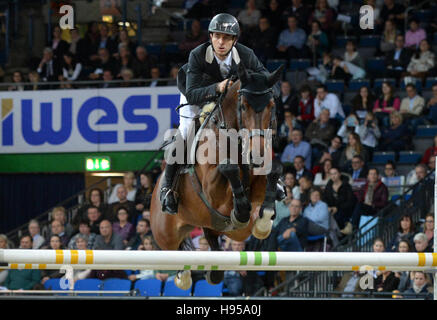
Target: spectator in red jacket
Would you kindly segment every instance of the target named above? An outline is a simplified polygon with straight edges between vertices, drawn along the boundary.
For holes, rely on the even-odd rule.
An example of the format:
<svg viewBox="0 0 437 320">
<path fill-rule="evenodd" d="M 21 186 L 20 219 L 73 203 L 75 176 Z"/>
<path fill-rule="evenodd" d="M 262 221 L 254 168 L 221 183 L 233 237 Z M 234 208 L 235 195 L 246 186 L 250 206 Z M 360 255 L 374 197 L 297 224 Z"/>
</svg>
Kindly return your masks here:
<svg viewBox="0 0 437 320">
<path fill-rule="evenodd" d="M 379 170 L 375 168 L 371 168 L 368 172 L 367 181 L 365 185 L 361 188 L 357 194 L 358 202 L 355 207 L 354 211 L 352 215 L 352 226 L 357 229 L 360 221 L 361 215 L 368 215 L 372 216 L 376 215 L 378 211 L 385 207 L 388 203 L 388 189 L 380 179 Z"/>
<path fill-rule="evenodd" d="M 304 128 L 305 128 L 315 119 L 314 110 L 314 99 L 311 94 L 311 90 L 309 86 L 305 85 L 301 87 L 300 91 L 300 95 L 301 97 L 299 101 L 298 108 L 298 112 L 297 119 Z"/>
<path fill-rule="evenodd" d="M 423 157 L 421 161 L 421 163 L 426 164 L 428 164 L 431 157 L 437 155 L 437 134 L 434 138 L 434 142 L 433 146 L 432 146 L 427 149 L 426 150 Z"/>
</svg>

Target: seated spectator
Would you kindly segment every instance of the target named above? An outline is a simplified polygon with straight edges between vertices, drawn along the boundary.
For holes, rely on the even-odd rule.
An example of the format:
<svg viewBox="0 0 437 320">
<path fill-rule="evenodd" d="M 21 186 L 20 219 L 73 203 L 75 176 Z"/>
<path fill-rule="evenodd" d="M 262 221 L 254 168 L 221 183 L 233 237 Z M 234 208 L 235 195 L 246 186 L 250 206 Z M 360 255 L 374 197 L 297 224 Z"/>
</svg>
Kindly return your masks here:
<svg viewBox="0 0 437 320">
<path fill-rule="evenodd" d="M 127 245 L 127 250 L 137 250 L 138 248 L 143 242 L 146 236 L 151 236 L 152 234 L 150 226 L 150 221 L 145 219 L 142 219 L 138 221 L 136 228 L 136 232 L 131 238 Z"/>
<path fill-rule="evenodd" d="M 66 273 L 62 273 L 58 270 L 42 270 L 41 272 L 41 276 L 42 278 L 40 284 L 42 285 L 40 289 L 42 289 L 46 281 L 53 279 L 62 278 L 65 274 Z M 48 249 L 56 250 L 60 250 L 64 249 L 61 242 L 61 238 L 57 235 L 52 235 L 50 239 L 50 244 Z"/>
<path fill-rule="evenodd" d="M 322 27 L 322 30 L 327 31 L 325 32 L 331 31 L 335 21 L 335 10 L 331 8 L 328 4 L 327 0 L 317 0 L 315 5 L 315 9 L 312 13 L 311 18 L 310 16 L 309 23 L 311 23 L 315 20 L 319 21 Z"/>
<path fill-rule="evenodd" d="M 25 90 L 35 91 L 44 89 L 41 85 L 37 84 L 41 81 L 40 78 L 39 73 L 36 71 L 30 71 L 28 74 L 29 84 L 25 86 Z"/>
<path fill-rule="evenodd" d="M 224 272 L 224 285 L 227 289 L 230 296 L 241 296 L 243 292 L 243 278 L 247 276 L 247 271 L 243 270 L 239 271 L 228 270 Z M 242 252 L 245 248 L 245 241 L 240 241 L 232 240 L 231 245 L 232 251 Z"/>
<path fill-rule="evenodd" d="M 398 83 L 402 75 L 403 76 L 407 69 L 407 67 L 410 61 L 411 55 L 410 50 L 404 47 L 404 36 L 400 34 L 396 36 L 395 46 L 391 51 L 386 52 L 385 57 L 386 72 L 386 76 L 396 78 Z"/>
<path fill-rule="evenodd" d="M 118 78 L 122 77 L 122 72 L 127 69 L 131 70 L 132 72 L 132 78 L 134 78 L 133 69 L 135 66 L 134 62 L 134 58 L 131 54 L 130 50 L 127 45 L 123 44 L 121 44 L 118 49 L 119 55 L 117 59 L 117 63 L 120 69 L 119 68 L 120 73 L 115 77 Z"/>
<path fill-rule="evenodd" d="M 338 166 L 339 164 L 339 160 L 343 150 L 342 139 L 341 137 L 337 135 L 331 140 L 331 144 L 330 145 L 327 149 L 326 151 L 331 157 L 334 166 Z"/>
<path fill-rule="evenodd" d="M 409 214 L 405 213 L 400 218 L 398 222 L 398 231 L 397 233 L 390 243 L 388 247 L 388 251 L 390 252 L 394 252 L 398 251 L 399 248 L 398 248 L 400 241 L 405 240 L 412 244 L 415 232 L 414 225 L 411 217 Z"/>
<path fill-rule="evenodd" d="M 241 10 L 238 15 L 237 19 L 240 23 L 243 26 L 244 30 L 253 30 L 258 24 L 261 14 L 260 10 L 257 9 L 255 0 L 247 0 L 246 3 L 246 9 Z"/>
<path fill-rule="evenodd" d="M 66 236 L 69 238 L 73 235 L 74 231 L 74 229 L 72 225 L 68 222 L 67 221 L 66 211 L 64 207 L 60 206 L 61 207 L 56 207 L 52 210 L 51 215 L 51 219 L 58 221 L 62 224 L 65 230 Z"/>
<path fill-rule="evenodd" d="M 353 160 L 357 155 L 362 159 L 363 165 L 368 162 L 369 158 L 368 152 L 361 142 L 360 136 L 354 132 L 351 132 L 348 137 L 348 142 L 340 157 L 339 161 L 339 165 L 344 171 L 352 174 L 353 179 L 363 178 L 359 176 L 359 172 L 354 172 L 356 171 L 353 167 Z M 351 166 L 353 170 L 351 171 Z"/>
<path fill-rule="evenodd" d="M 349 174 L 351 176 L 352 182 L 352 186 L 354 187 L 358 187 L 358 188 L 365 184 L 366 179 L 368 174 L 368 169 L 366 164 L 361 156 L 358 155 L 353 157 L 351 163 L 351 167 L 347 170 L 342 172 Z"/>
<path fill-rule="evenodd" d="M 296 117 L 298 122 L 302 128 L 307 128 L 310 123 L 315 119 L 314 112 L 314 98 L 312 97 L 311 88 L 307 85 L 303 85 L 299 91 L 300 95 L 300 99 L 298 102 L 298 111 Z"/>
<path fill-rule="evenodd" d="M 311 32 L 307 39 L 306 45 L 311 50 L 312 56 L 317 58 L 321 58 L 325 52 L 329 52 L 330 47 L 329 45 L 329 41 L 328 37 L 325 32 L 321 30 L 321 24 L 317 19 L 311 23 Z"/>
<path fill-rule="evenodd" d="M 51 223 L 51 231 L 49 232 L 49 236 L 47 237 L 45 242 L 42 247 L 43 248 L 48 248 L 50 244 L 50 240 L 53 235 L 57 235 L 61 239 L 61 243 L 63 247 L 67 247 L 70 238 L 67 235 L 63 224 L 57 220 L 53 220 Z"/>
<path fill-rule="evenodd" d="M 61 64 L 63 59 L 63 56 L 68 50 L 69 45 L 66 41 L 62 39 L 62 30 L 60 26 L 56 24 L 53 29 L 51 42 L 47 44 L 52 50 L 53 54 L 53 58 L 56 62 L 57 64 Z"/>
<path fill-rule="evenodd" d="M 390 19 L 394 21 L 397 26 L 401 26 L 404 24 L 405 14 L 405 9 L 404 5 L 397 3 L 395 3 L 395 0 L 384 0 L 384 4 L 381 10 L 380 14 L 380 18 L 383 24 L 384 22 Z"/>
<path fill-rule="evenodd" d="M 354 293 L 358 293 L 364 291 L 361 287 L 360 282 L 361 276 L 360 272 L 356 271 L 353 272 L 345 272 L 342 277 L 338 285 L 337 287 L 336 285 L 335 291 L 341 293 L 341 297 L 339 294 L 339 297 L 344 298 L 361 298 L 365 296 L 363 295 L 351 294 Z"/>
<path fill-rule="evenodd" d="M 389 121 L 389 117 L 392 112 L 400 110 L 400 106 L 401 102 L 399 98 L 394 95 L 394 89 L 392 85 L 387 82 L 383 82 L 381 89 L 382 89 L 382 93 L 380 97 L 376 100 L 373 109 L 373 113 L 377 116 L 378 121 L 382 126 L 386 128 L 390 126 Z"/>
<path fill-rule="evenodd" d="M 352 113 L 356 114 L 357 116 L 360 120 L 364 119 L 366 115 L 368 112 L 372 112 L 375 101 L 375 97 L 368 87 L 364 86 L 363 85 L 360 89 L 359 93 L 353 98 L 352 103 Z"/>
<path fill-rule="evenodd" d="M 123 29 L 118 32 L 118 39 L 114 41 L 118 42 L 117 43 L 117 50 L 113 52 L 113 56 L 116 58 L 120 57 L 116 54 L 120 54 L 120 48 L 123 47 L 127 48 L 130 54 L 131 52 L 131 54 L 136 51 L 137 46 L 135 42 L 130 39 L 132 38 L 129 37 L 127 29 Z M 111 38 L 112 40 L 112 35 Z"/>
<path fill-rule="evenodd" d="M 396 277 L 394 272 L 387 270 L 385 270 L 381 272 L 381 273 L 375 280 L 374 286 L 377 292 L 392 292 L 397 289 L 399 285 L 400 279 Z"/>
<path fill-rule="evenodd" d="M 419 46 L 422 40 L 426 39 L 427 38 L 426 33 L 424 29 L 420 28 L 419 23 L 417 19 L 413 18 L 414 19 L 411 19 L 409 23 L 410 29 L 406 32 L 405 37 L 405 46 L 406 48 L 410 48 L 412 50 L 416 50 Z"/>
<path fill-rule="evenodd" d="M 120 185 L 116 188 L 117 192 L 117 196 L 119 199 L 119 201 L 112 203 L 108 211 L 107 219 L 114 222 L 116 221 L 117 212 L 119 207 L 124 206 L 128 211 L 129 216 L 128 220 L 133 224 L 136 220 L 137 216 L 135 208 L 135 204 L 134 202 L 127 199 L 127 190 L 125 186 L 124 185 Z"/>
<path fill-rule="evenodd" d="M 369 170 L 366 184 L 359 190 L 358 195 L 358 201 L 355 207 L 354 211 L 352 215 L 352 225 L 354 229 L 358 229 L 360 219 L 362 215 L 373 216 L 377 214 L 379 210 L 383 209 L 388 203 L 388 191 L 387 187 L 383 184 L 380 178 L 378 170 L 374 168 L 369 169 Z"/>
<path fill-rule="evenodd" d="M 365 67 L 364 60 L 361 56 L 357 49 L 355 42 L 352 40 L 348 40 L 346 43 L 344 56 L 343 57 L 342 61 L 352 64 L 362 69 L 366 68 Z"/>
<path fill-rule="evenodd" d="M 136 271 L 127 271 L 128 279 L 134 282 L 138 280 L 153 279 L 155 278 L 155 271 L 153 270 L 138 270 Z M 143 250 L 147 251 L 154 250 L 159 250 L 152 236 L 145 236 L 143 242 L 142 240 L 142 244 L 138 247 L 138 250 Z"/>
<path fill-rule="evenodd" d="M 66 52 L 63 57 L 64 62 L 63 65 L 62 69 L 63 73 L 60 77 L 61 82 L 62 81 L 73 81 L 80 80 L 80 78 L 82 70 L 82 64 L 75 59 L 77 58 L 74 58 L 73 54 L 69 52 Z"/>
<path fill-rule="evenodd" d="M 315 187 L 310 190 L 310 202 L 304 210 L 303 215 L 304 217 L 320 226 L 326 230 L 329 230 L 330 226 L 330 215 L 327 204 L 321 200 L 322 196 L 322 192 L 320 188 Z"/>
<path fill-rule="evenodd" d="M 157 80 L 161 78 L 160 71 L 158 67 L 152 67 L 150 73 L 151 71 L 151 77 L 152 81 L 150 83 L 149 87 L 154 87 L 165 86 L 167 85 L 166 81 L 162 80 Z"/>
<path fill-rule="evenodd" d="M 428 283 L 430 283 L 429 279 L 427 279 L 427 275 L 424 272 L 420 271 L 415 271 L 413 272 L 412 273 L 414 278 L 412 287 L 404 291 L 406 295 L 403 297 L 410 299 L 418 298 L 423 299 L 426 297 L 428 297 L 432 296 L 431 287 Z M 417 296 L 420 295 L 422 296 Z"/>
<path fill-rule="evenodd" d="M 412 84 L 408 84 L 406 87 L 407 96 L 402 100 L 400 108 L 400 112 L 403 116 L 403 120 L 407 122 L 408 125 L 412 127 L 412 132 L 415 133 L 418 125 L 423 124 L 423 119 L 419 116 L 421 116 L 425 105 L 425 100 L 419 95 L 417 93 L 416 87 Z"/>
<path fill-rule="evenodd" d="M 155 67 L 157 64 L 157 59 L 149 54 L 148 53 L 145 47 L 139 45 L 136 49 L 136 59 L 134 62 L 134 67 L 133 69 L 135 73 L 135 78 L 138 78 L 147 79 L 151 78 L 151 74 L 150 72 L 152 67 Z"/>
<path fill-rule="evenodd" d="M 8 271 L 7 276 L 3 284 L 3 286 L 10 290 L 32 290 L 40 282 L 41 278 L 41 271 L 36 269 L 13 269 Z M 29 235 L 24 235 L 20 237 L 20 249 L 32 249 L 32 237 Z"/>
<path fill-rule="evenodd" d="M 346 118 L 340 101 L 337 95 L 333 93 L 328 93 L 327 89 L 325 85 L 318 85 L 317 88 L 317 94 L 314 103 L 314 114 L 316 118 L 320 115 L 322 109 L 329 109 L 330 113 L 330 119 L 341 118 Z"/>
<path fill-rule="evenodd" d="M 364 123 L 358 126 L 358 134 L 364 147 L 366 147 L 368 151 L 369 155 L 369 159 L 373 159 L 373 153 L 378 143 L 379 138 L 381 137 L 381 133 L 376 118 L 372 112 L 368 112 L 364 120 Z"/>
<path fill-rule="evenodd" d="M 398 157 L 399 151 L 406 150 L 410 143 L 410 132 L 407 125 L 402 123 L 403 121 L 403 117 L 401 113 L 397 112 L 392 112 L 390 115 L 390 122 L 391 126 L 388 128 L 382 128 L 381 133 L 381 139 L 379 145 L 377 149 L 381 151 L 395 151 Z"/>
<path fill-rule="evenodd" d="M 333 166 L 332 160 L 331 159 L 327 159 L 323 161 L 321 168 L 321 172 L 319 172 L 315 175 L 314 182 L 313 182 L 315 186 L 323 188 L 327 185 L 330 179 L 330 170 Z"/>
<path fill-rule="evenodd" d="M 354 132 L 358 134 L 358 129 L 360 121 L 357 115 L 351 112 L 343 122 L 337 133 L 338 136 L 342 137 L 342 142 L 346 144 L 348 143 L 350 134 Z"/>
<path fill-rule="evenodd" d="M 123 239 L 117 234 L 113 232 L 112 223 L 108 220 L 103 220 L 100 224 L 100 234 L 96 238 L 93 249 L 102 250 L 123 250 L 124 248 Z"/>
<path fill-rule="evenodd" d="M 424 83 L 426 78 L 429 74 L 431 70 L 435 65 L 435 56 L 433 52 L 431 52 L 429 42 L 425 39 L 420 42 L 419 47 L 412 56 L 410 61 L 407 67 L 407 73 L 406 75 L 414 78 L 419 79 Z M 407 80 L 407 78 L 404 79 Z"/>
<path fill-rule="evenodd" d="M 412 272 L 408 271 L 403 271 L 401 272 L 395 272 L 395 276 L 400 279 L 399 280 L 399 284 L 397 290 L 401 292 L 402 292 L 408 289 L 412 286 L 413 274 Z M 398 248 L 398 252 L 402 253 L 405 252 L 412 252 L 411 243 L 407 240 L 401 240 L 399 243 Z"/>
<path fill-rule="evenodd" d="M 179 49 L 184 58 L 184 61 L 188 60 L 189 53 L 195 48 L 201 44 L 209 40 L 207 36 L 203 31 L 199 20 L 193 20 L 191 26 L 190 31 L 185 35 L 185 39 L 179 44 Z"/>
<path fill-rule="evenodd" d="M 415 235 L 413 239 L 415 251 L 418 252 L 424 253 L 425 252 L 433 252 L 427 236 L 425 233 L 420 232 L 420 233 L 415 234 Z"/>
<path fill-rule="evenodd" d="M 284 150 L 287 145 L 291 142 L 292 142 L 292 133 L 295 128 L 297 129 L 297 122 L 295 117 L 292 113 L 292 112 L 288 110 L 284 112 L 284 121 L 279 126 L 278 133 L 279 143 L 278 150 L 280 151 Z"/>
<path fill-rule="evenodd" d="M 99 37 L 97 41 L 98 47 L 99 48 L 106 48 L 111 56 L 115 54 L 116 53 L 118 49 L 117 44 L 109 35 L 109 27 L 105 24 L 101 24 L 100 27 Z"/>
<path fill-rule="evenodd" d="M 91 228 L 89 222 L 86 220 L 82 220 L 79 224 L 79 232 L 70 239 L 68 246 L 69 249 L 78 249 L 77 246 L 77 242 L 76 240 L 80 237 L 87 240 L 87 241 L 86 245 L 87 249 L 92 249 L 97 235 L 96 233 L 91 232 Z"/>
<path fill-rule="evenodd" d="M 103 75 L 103 71 L 106 70 L 110 70 L 112 75 L 118 75 L 120 71 L 120 67 L 115 59 L 111 57 L 109 52 L 108 49 L 104 48 L 100 48 L 99 50 L 98 48 L 98 56 L 95 62 L 95 68 L 93 72 L 88 75 L 90 76 L 88 76 L 90 80 L 101 80 Z"/>
<path fill-rule="evenodd" d="M 94 64 L 99 58 L 98 54 L 99 45 L 99 41 L 100 35 L 99 26 L 97 22 L 89 22 L 88 24 L 87 31 L 84 37 L 84 41 L 86 50 L 85 54 L 87 58 L 86 65 L 90 64 Z"/>
<path fill-rule="evenodd" d="M 312 150 L 313 155 L 312 157 L 316 159 L 320 158 L 321 152 L 329 146 L 331 140 L 336 134 L 336 129 L 332 123 L 330 123 L 330 113 L 329 109 L 323 109 L 320 114 L 318 118 L 311 123 L 308 127 L 305 132 L 305 136 L 306 140 L 310 142 Z"/>
<path fill-rule="evenodd" d="M 293 116 L 293 122 L 295 123 L 294 117 L 298 116 L 298 111 L 296 107 L 297 103 L 297 96 L 293 93 L 291 85 L 288 81 L 281 81 L 280 86 L 280 95 L 276 100 L 276 104 L 279 124 L 283 123 L 285 119 L 285 112 L 290 112 Z"/>
<path fill-rule="evenodd" d="M 259 19 L 258 27 L 255 30 L 251 32 L 251 47 L 258 58 L 265 64 L 268 59 L 274 58 L 276 49 L 276 45 L 278 36 L 274 28 L 270 26 L 270 23 L 267 17 L 264 16 Z"/>
<path fill-rule="evenodd" d="M 278 245 L 281 251 L 303 251 L 306 245 L 307 240 L 308 228 L 308 220 L 301 215 L 302 211 L 302 205 L 301 201 L 297 199 L 293 199 L 289 206 L 290 216 L 282 219 L 279 223 L 276 230 L 277 238 Z"/>
<path fill-rule="evenodd" d="M 86 43 L 85 39 L 82 38 L 78 29 L 74 28 L 75 29 L 70 29 L 70 43 L 67 52 L 70 52 L 73 56 L 75 60 L 82 64 L 82 66 L 87 63 L 88 63 L 88 58 L 87 53 L 88 49 L 86 47 Z"/>
<path fill-rule="evenodd" d="M 300 177 L 298 181 L 299 185 L 293 188 L 292 193 L 293 191 L 293 198 L 301 201 L 303 207 L 305 207 L 309 204 L 310 200 L 310 193 L 311 189 L 313 186 L 312 179 L 309 175 L 304 175 Z"/>
<path fill-rule="evenodd" d="M 275 218 L 273 222 L 273 229 L 277 226 L 281 219 L 289 216 L 289 211 L 288 207 L 292 199 L 297 197 L 299 199 L 300 195 L 299 187 L 296 180 L 294 171 L 292 172 L 286 172 L 284 177 L 285 189 L 285 198 L 281 200 L 277 200 L 275 203 L 276 214 Z M 294 190 L 298 194 L 296 195 L 292 194 Z"/>
<path fill-rule="evenodd" d="M 305 176 L 309 178 L 308 179 L 312 180 L 313 178 L 312 172 L 305 168 L 305 158 L 299 155 L 294 158 L 293 165 L 294 171 L 295 169 L 296 180 L 299 181 L 301 177 Z"/>
<path fill-rule="evenodd" d="M 144 172 L 140 174 L 140 181 L 141 187 L 137 189 L 134 202 L 135 202 L 136 208 L 137 211 L 142 212 L 145 208 L 149 208 L 150 206 L 151 197 L 153 192 L 154 187 L 153 178 L 151 174 L 151 173 Z"/>
<path fill-rule="evenodd" d="M 8 239 L 6 235 L 2 234 L 0 234 L 0 249 L 10 249 L 10 247 Z M 3 269 L 5 270 L 0 270 L 0 287 L 4 285 L 3 284 L 5 281 L 8 275 L 9 270 Z"/>
<path fill-rule="evenodd" d="M 305 57 L 304 47 L 306 42 L 306 34 L 304 30 L 298 27 L 298 22 L 295 16 L 289 16 L 287 22 L 288 28 L 282 31 L 279 36 L 278 42 L 276 47 L 277 51 L 278 58 L 285 59 L 293 59 Z"/>
<path fill-rule="evenodd" d="M 354 80 L 361 79 L 365 78 L 366 74 L 366 71 L 362 68 L 358 67 L 358 66 L 351 63 L 343 60 L 339 57 L 334 57 L 333 62 L 333 68 L 331 72 L 331 77 L 334 79 L 341 79 L 348 83 L 350 79 Z M 336 70 L 338 69 L 342 69 L 344 71 L 339 75 L 341 76 L 337 76 Z"/>
<path fill-rule="evenodd" d="M 429 100 L 426 105 L 426 108 L 428 111 L 429 112 L 427 118 L 431 123 L 436 124 L 437 124 L 437 84 L 433 84 L 432 89 L 432 96 Z"/>
<path fill-rule="evenodd" d="M 278 0 L 269 0 L 268 4 L 266 9 L 262 10 L 262 16 L 265 16 L 268 20 L 270 25 L 273 29 L 275 33 L 279 33 L 285 23 L 284 22 L 288 16 L 292 15 L 292 13 L 286 10 L 284 11 L 281 5 Z M 296 13 L 295 15 L 297 18 L 300 25 L 305 25 L 307 20 L 302 21 Z"/>
<path fill-rule="evenodd" d="M 167 86 L 177 86 L 177 76 L 180 68 L 179 65 L 173 65 L 170 70 L 169 75 L 169 77 L 172 79 L 167 82 Z"/>
<path fill-rule="evenodd" d="M 91 248 L 87 245 L 88 243 L 88 239 L 87 237 L 83 235 L 79 235 L 76 239 L 74 245 L 77 250 L 88 250 Z M 92 270 L 90 269 L 81 270 L 79 269 L 74 269 L 73 274 L 73 279 L 75 283 L 79 280 L 84 279 L 88 277 Z"/>
<path fill-rule="evenodd" d="M 422 232 L 427 236 L 428 242 L 431 249 L 432 251 L 434 248 L 434 213 L 428 213 L 425 217 L 425 221 Z"/>
<path fill-rule="evenodd" d="M 99 234 L 100 230 L 100 222 L 104 219 L 105 215 L 103 215 L 100 211 L 98 207 L 92 205 L 90 206 L 89 206 L 86 212 L 86 219 L 88 222 L 90 226 L 91 232 L 94 233 Z"/>
<path fill-rule="evenodd" d="M 111 195 L 110 195 L 108 200 L 108 204 L 111 204 L 121 200 L 117 194 L 118 187 L 122 185 L 124 186 L 127 192 L 126 198 L 130 201 L 134 201 L 136 195 L 137 189 L 134 184 L 135 184 L 135 175 L 134 173 L 130 171 L 131 172 L 126 172 L 123 177 L 123 184 L 116 184 L 112 190 Z"/>
<path fill-rule="evenodd" d="M 311 147 L 309 143 L 302 140 L 303 136 L 302 131 L 297 129 L 293 129 L 291 136 L 292 142 L 286 146 L 281 156 L 281 163 L 287 163 L 294 162 L 294 158 L 299 155 L 304 159 L 306 168 L 309 169 L 311 168 Z"/>
<path fill-rule="evenodd" d="M 389 19 L 385 21 L 384 29 L 381 37 L 380 46 L 380 51 L 384 54 L 385 54 L 395 49 L 396 45 L 395 46 L 396 38 L 396 37 L 399 33 L 393 20 Z"/>
<path fill-rule="evenodd" d="M 45 241 L 44 237 L 40 234 L 40 226 L 38 221 L 34 219 L 31 219 L 28 226 L 29 235 L 32 237 L 33 249 L 39 249 L 43 245 Z"/>
<path fill-rule="evenodd" d="M 404 187 L 405 183 L 405 177 L 402 175 L 398 175 L 396 172 L 396 165 L 392 161 L 388 161 L 385 165 L 384 170 L 384 175 L 381 179 L 382 181 L 387 187 L 389 191 L 389 196 L 390 200 L 395 195 L 399 196 L 403 194 Z"/>
<path fill-rule="evenodd" d="M 134 233 L 134 228 L 133 224 L 129 223 L 128 220 L 129 215 L 128 212 L 127 208 L 120 206 L 117 210 L 117 217 L 118 221 L 113 224 L 113 231 L 114 233 L 119 235 L 123 240 L 123 244 L 126 246 L 133 235 Z"/>
<path fill-rule="evenodd" d="M 119 87 L 119 84 L 113 83 L 112 82 L 114 79 L 114 75 L 113 75 L 111 70 L 103 70 L 103 79 L 102 77 L 103 82 L 100 86 L 100 88 L 112 88 Z"/>
<path fill-rule="evenodd" d="M 38 66 L 37 71 L 40 77 L 41 81 L 45 82 L 49 82 L 58 81 L 59 77 L 62 73 L 62 69 L 60 64 L 61 63 L 54 59 L 53 55 L 53 51 L 50 47 L 46 47 L 43 52 L 43 58 Z M 51 86 L 44 86 L 44 89 L 49 89 Z"/>
<path fill-rule="evenodd" d="M 13 85 L 8 87 L 8 91 L 23 91 L 25 90 L 25 86 L 23 83 L 25 82 L 21 71 L 15 71 L 13 72 L 12 81 L 14 83 L 16 83 L 16 85 Z"/>
<path fill-rule="evenodd" d="M 344 234 L 347 234 L 351 226 L 349 222 L 357 200 L 354 194 L 351 186 L 345 176 L 342 176 L 340 170 L 336 167 L 329 169 L 330 179 L 327 184 L 323 194 L 323 201 L 327 204 L 329 212 L 333 215 L 339 227 Z"/>
</svg>

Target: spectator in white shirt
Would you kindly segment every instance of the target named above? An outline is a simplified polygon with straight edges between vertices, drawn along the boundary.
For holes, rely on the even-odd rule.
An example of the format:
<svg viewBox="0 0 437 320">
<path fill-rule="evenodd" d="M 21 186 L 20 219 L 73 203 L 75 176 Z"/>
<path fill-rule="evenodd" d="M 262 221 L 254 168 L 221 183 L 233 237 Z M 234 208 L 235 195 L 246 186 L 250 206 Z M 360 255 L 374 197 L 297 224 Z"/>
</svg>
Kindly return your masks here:
<svg viewBox="0 0 437 320">
<path fill-rule="evenodd" d="M 328 93 L 327 89 L 325 85 L 319 85 L 316 92 L 317 92 L 314 104 L 315 116 L 317 118 L 319 117 L 321 110 L 325 108 L 330 110 L 330 118 L 333 119 L 340 117 L 345 119 L 345 115 L 341 103 L 336 94 L 332 93 Z"/>
</svg>

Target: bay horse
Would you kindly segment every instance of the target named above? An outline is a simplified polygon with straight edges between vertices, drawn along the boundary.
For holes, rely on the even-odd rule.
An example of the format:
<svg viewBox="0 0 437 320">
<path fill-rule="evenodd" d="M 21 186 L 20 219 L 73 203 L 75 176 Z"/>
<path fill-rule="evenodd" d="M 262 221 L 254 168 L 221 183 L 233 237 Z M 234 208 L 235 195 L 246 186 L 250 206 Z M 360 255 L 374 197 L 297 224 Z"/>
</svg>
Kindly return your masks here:
<svg viewBox="0 0 437 320">
<path fill-rule="evenodd" d="M 216 140 L 209 138 L 205 141 L 196 140 L 192 148 L 197 151 L 208 143 L 216 150 L 214 163 L 202 163 L 196 162 L 180 175 L 175 191 L 178 196 L 178 212 L 175 216 L 162 212 L 160 200 L 161 179 L 159 178 L 154 189 L 151 202 L 151 228 L 157 244 L 163 250 L 174 250 L 183 249 L 185 241 L 195 226 L 201 227 L 212 250 L 220 250 L 218 237 L 223 234 L 236 241 L 245 241 L 251 234 L 260 239 L 266 239 L 270 234 L 275 213 L 276 186 L 283 168 L 278 161 L 271 161 L 271 170 L 263 175 L 254 175 L 256 166 L 252 163 L 243 163 L 242 147 L 238 149 L 238 163 L 228 158 L 224 161 L 219 159 L 220 147 Z M 202 130 L 211 129 L 217 137 L 219 129 L 246 129 L 249 134 L 249 155 L 253 150 L 255 144 L 264 145 L 265 135 L 271 128 L 274 121 L 275 107 L 272 88 L 279 80 L 283 70 L 283 65 L 272 73 L 249 73 L 241 62 L 238 67 L 238 79 L 226 92 L 197 133 L 196 139 Z M 174 283 L 180 288 L 186 290 L 192 285 L 190 270 L 178 272 Z M 206 280 L 213 285 L 223 281 L 224 271 L 207 271 Z M 268 148 L 266 152 L 273 152 Z"/>
</svg>

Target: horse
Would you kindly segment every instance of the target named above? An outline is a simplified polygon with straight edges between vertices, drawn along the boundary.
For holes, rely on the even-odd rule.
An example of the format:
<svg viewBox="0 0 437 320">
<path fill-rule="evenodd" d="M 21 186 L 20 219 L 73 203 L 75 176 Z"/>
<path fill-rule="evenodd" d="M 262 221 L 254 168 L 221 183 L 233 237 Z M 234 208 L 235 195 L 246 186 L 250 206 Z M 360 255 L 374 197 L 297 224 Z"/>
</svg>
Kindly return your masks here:
<svg viewBox="0 0 437 320">
<path fill-rule="evenodd" d="M 255 170 L 260 167 L 260 163 L 254 163 L 252 155 L 255 144 L 264 145 L 266 134 L 275 122 L 275 106 L 272 88 L 279 80 L 283 70 L 283 65 L 272 73 L 250 73 L 241 62 L 238 67 L 238 80 L 233 83 L 222 96 L 215 108 L 208 116 L 197 133 L 196 139 L 203 130 L 210 129 L 217 137 L 220 129 L 246 130 L 246 155 L 242 153 L 241 141 L 230 141 L 239 145 L 238 152 L 238 163 L 226 157 L 220 161 L 220 146 L 215 139 L 195 140 L 190 153 L 197 155 L 193 150 L 199 151 L 201 147 L 209 146 L 215 150 L 215 161 L 204 163 L 195 162 L 185 172 L 180 174 L 175 191 L 178 197 L 178 212 L 175 216 L 163 212 L 160 201 L 161 177 L 157 181 L 151 199 L 151 214 L 150 219 L 152 232 L 156 242 L 162 250 L 186 250 L 186 240 L 195 226 L 201 227 L 212 250 L 221 250 L 218 237 L 223 234 L 235 241 L 245 241 L 251 234 L 260 239 L 266 239 L 270 234 L 275 213 L 275 205 L 277 182 L 283 171 L 279 161 L 270 161 L 270 170 L 264 174 L 254 174 Z M 192 286 L 190 270 L 177 272 L 175 283 L 178 287 L 185 290 Z M 224 271 L 207 271 L 206 278 L 210 284 L 219 284 L 223 279 Z M 267 151 L 261 150 L 261 157 L 263 152 L 273 153 L 268 147 Z M 244 162 L 245 157 L 250 159 Z"/>
</svg>

